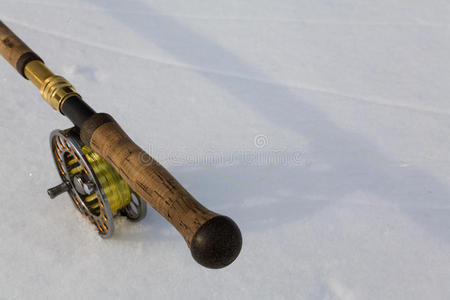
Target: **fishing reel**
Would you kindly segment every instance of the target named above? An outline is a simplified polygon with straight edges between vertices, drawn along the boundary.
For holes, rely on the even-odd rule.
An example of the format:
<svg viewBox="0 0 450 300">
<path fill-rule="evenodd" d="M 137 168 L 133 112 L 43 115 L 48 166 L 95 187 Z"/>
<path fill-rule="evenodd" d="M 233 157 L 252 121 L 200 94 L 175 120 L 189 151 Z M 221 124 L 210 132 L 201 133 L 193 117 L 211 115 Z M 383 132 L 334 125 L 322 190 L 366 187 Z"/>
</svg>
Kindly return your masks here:
<svg viewBox="0 0 450 300">
<path fill-rule="evenodd" d="M 47 190 L 51 199 L 65 192 L 68 192 L 75 207 L 95 225 L 100 235 L 105 238 L 111 236 L 114 231 L 114 216 L 125 216 L 132 222 L 140 221 L 146 216 L 147 210 L 146 202 L 141 199 L 129 186 L 110 164 L 81 141 L 78 127 L 74 127 L 64 130 L 54 130 L 50 136 L 50 146 L 57 169 L 63 183 Z"/>
</svg>

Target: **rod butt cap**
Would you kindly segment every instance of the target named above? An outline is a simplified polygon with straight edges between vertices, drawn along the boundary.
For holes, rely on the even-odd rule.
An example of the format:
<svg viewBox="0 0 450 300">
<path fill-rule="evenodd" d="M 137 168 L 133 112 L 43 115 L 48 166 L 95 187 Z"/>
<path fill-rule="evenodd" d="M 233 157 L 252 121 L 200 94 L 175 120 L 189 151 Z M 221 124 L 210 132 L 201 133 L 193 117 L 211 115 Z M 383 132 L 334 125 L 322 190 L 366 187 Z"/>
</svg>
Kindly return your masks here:
<svg viewBox="0 0 450 300">
<path fill-rule="evenodd" d="M 207 268 L 218 269 L 229 265 L 236 259 L 240 252 L 242 247 L 242 238 L 240 230 L 234 221 L 228 217 L 224 216 L 216 216 L 204 223 L 195 234 L 191 242 L 191 253 L 193 257 L 198 263 Z"/>
</svg>

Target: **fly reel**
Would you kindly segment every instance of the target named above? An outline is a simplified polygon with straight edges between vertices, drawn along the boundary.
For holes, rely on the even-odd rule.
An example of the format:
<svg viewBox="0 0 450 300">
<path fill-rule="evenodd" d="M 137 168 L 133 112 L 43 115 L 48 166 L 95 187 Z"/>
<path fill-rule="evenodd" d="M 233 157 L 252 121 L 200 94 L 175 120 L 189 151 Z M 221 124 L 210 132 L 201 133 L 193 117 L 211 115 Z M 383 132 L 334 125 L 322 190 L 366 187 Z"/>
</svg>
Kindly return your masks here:
<svg viewBox="0 0 450 300">
<path fill-rule="evenodd" d="M 147 211 L 146 203 L 136 194 L 116 171 L 101 157 L 89 147 L 81 142 L 78 128 L 74 127 L 64 130 L 54 130 L 50 136 L 50 145 L 56 166 L 63 182 L 47 191 L 50 197 L 53 198 L 64 192 L 68 192 L 73 202 L 74 206 L 94 224 L 102 237 L 110 237 L 114 231 L 114 217 L 118 215 L 126 216 L 129 220 L 134 222 L 142 220 L 145 216 Z"/>
</svg>

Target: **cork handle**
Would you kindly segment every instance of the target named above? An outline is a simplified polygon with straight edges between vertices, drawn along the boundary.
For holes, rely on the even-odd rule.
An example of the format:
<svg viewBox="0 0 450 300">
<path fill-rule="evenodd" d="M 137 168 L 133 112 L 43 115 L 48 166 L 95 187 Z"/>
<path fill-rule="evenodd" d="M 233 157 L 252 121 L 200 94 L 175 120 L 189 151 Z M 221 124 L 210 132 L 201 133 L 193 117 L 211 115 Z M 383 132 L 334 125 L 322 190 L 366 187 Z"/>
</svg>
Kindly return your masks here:
<svg viewBox="0 0 450 300">
<path fill-rule="evenodd" d="M 31 61 L 36 60 L 43 61 L 18 37 L 0 20 L 0 53 L 20 74 L 26 78 L 24 74 L 24 69 L 26 64 Z"/>
<path fill-rule="evenodd" d="M 236 258 L 240 251 L 242 242 L 241 234 L 236 224 L 229 218 L 216 213 L 207 209 L 193 198 L 169 172 L 132 141 L 120 127 L 108 114 L 96 114 L 85 122 L 81 129 L 81 139 L 113 166 L 128 183 L 130 187 L 171 223 L 181 234 L 190 248 L 193 256 L 200 264 L 210 268 L 221 268 L 231 263 Z"/>
</svg>

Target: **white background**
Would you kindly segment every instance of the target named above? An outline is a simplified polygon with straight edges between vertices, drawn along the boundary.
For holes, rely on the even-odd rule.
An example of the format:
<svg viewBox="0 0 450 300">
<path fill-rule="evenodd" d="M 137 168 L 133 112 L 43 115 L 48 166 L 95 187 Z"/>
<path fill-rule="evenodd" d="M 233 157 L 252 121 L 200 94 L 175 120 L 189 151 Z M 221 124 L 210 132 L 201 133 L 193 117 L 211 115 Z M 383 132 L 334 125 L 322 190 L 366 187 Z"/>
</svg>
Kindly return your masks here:
<svg viewBox="0 0 450 300">
<path fill-rule="evenodd" d="M 245 243 L 240 257 L 228 268 L 210 271 L 196 264 L 179 234 L 152 209 L 145 220 L 135 225 L 122 218 L 116 219 L 116 233 L 109 241 L 100 238 L 91 224 L 74 209 L 67 194 L 50 201 L 45 189 L 59 182 L 48 144 L 50 130 L 70 127 L 70 122 L 50 109 L 33 86 L 21 78 L 3 59 L 0 63 L 0 131 L 1 141 L 0 162 L 0 299 L 212 299 L 450 299 L 450 99 L 450 6 L 447 1 L 356 1 L 293 1 L 119 1 L 1 0 L 0 18 L 41 55 L 51 69 L 69 79 L 94 109 L 112 114 L 135 141 L 161 161 L 199 201 L 213 210 L 232 217 L 241 227 Z"/>
</svg>

